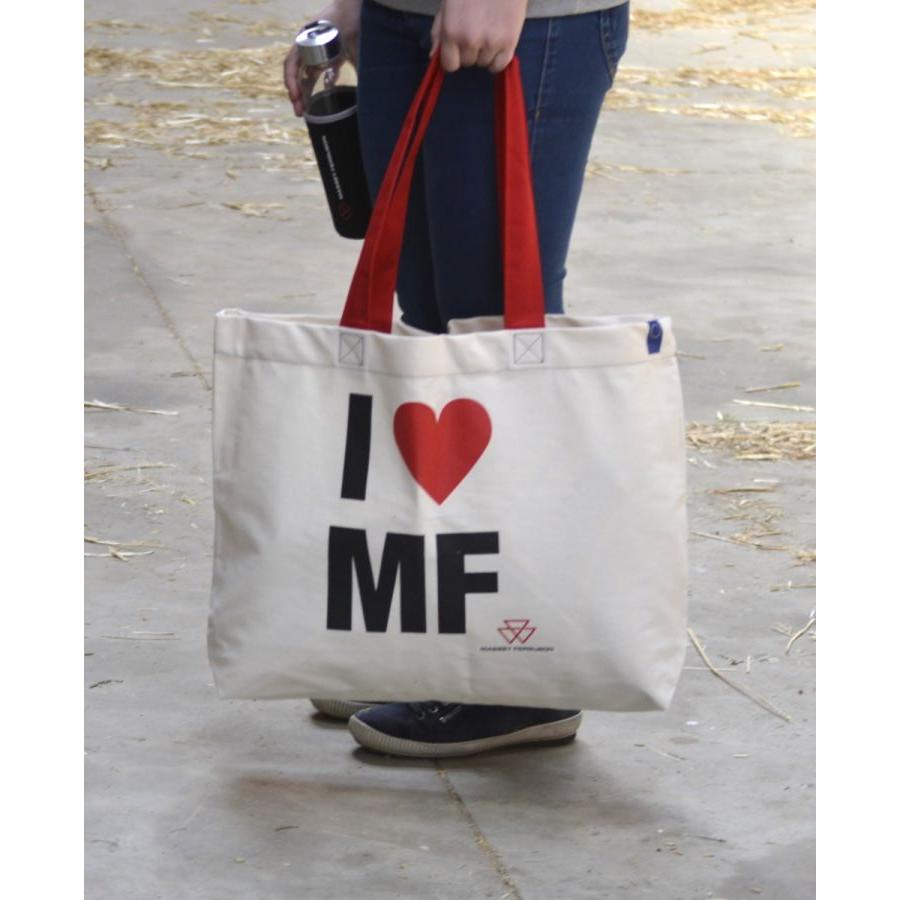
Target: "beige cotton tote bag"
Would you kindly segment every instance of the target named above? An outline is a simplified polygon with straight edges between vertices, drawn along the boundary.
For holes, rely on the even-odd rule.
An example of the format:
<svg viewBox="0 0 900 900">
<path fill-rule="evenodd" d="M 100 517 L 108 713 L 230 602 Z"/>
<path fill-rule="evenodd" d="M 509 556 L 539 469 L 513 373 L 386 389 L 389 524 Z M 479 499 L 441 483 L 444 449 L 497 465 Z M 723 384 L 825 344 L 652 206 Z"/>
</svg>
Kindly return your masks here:
<svg viewBox="0 0 900 900">
<path fill-rule="evenodd" d="M 426 335 L 392 322 L 394 291 L 413 165 L 441 87 L 444 74 L 435 58 L 412 104 L 380 191 L 342 319 L 223 310 L 216 319 L 214 407 L 215 558 L 208 646 L 217 687 L 222 697 L 418 700 L 613 710 L 651 710 L 668 706 L 684 661 L 686 623 L 686 497 L 682 399 L 671 322 L 659 316 L 596 317 L 545 316 L 523 97 L 517 62 L 495 79 L 498 174 L 504 273 L 504 317 L 451 322 L 450 334 Z"/>
</svg>

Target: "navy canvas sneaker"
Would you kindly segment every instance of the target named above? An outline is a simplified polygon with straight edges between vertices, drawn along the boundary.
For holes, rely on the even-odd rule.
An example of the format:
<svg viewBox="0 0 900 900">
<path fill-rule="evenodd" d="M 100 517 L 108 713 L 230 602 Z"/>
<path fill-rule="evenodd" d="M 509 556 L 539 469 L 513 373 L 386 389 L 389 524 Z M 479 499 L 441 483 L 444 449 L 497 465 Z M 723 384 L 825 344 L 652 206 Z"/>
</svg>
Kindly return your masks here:
<svg viewBox="0 0 900 900">
<path fill-rule="evenodd" d="M 374 706 L 379 705 L 380 701 L 358 701 L 336 700 L 310 699 L 311 703 L 319 712 L 328 717 L 346 721 L 356 713 L 370 708 Z"/>
<path fill-rule="evenodd" d="M 451 704 L 430 701 L 418 703 L 388 703 L 358 712 L 349 721 L 349 730 L 358 743 L 368 749 L 391 755 L 432 758 L 470 755 L 495 748 L 542 742 L 556 742 L 573 738 L 582 720 L 581 711 L 522 707 Z"/>
</svg>

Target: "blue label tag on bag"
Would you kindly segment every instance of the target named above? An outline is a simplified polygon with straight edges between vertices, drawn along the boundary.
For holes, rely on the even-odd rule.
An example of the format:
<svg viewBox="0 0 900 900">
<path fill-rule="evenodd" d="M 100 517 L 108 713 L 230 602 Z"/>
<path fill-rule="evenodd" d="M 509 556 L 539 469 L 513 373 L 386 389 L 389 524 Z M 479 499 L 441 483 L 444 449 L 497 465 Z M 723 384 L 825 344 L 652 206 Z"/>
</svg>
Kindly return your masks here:
<svg viewBox="0 0 900 900">
<path fill-rule="evenodd" d="M 652 354 L 660 352 L 663 336 L 663 330 L 662 326 L 658 320 L 655 319 L 648 322 L 648 327 L 647 346 L 648 352 Z"/>
</svg>

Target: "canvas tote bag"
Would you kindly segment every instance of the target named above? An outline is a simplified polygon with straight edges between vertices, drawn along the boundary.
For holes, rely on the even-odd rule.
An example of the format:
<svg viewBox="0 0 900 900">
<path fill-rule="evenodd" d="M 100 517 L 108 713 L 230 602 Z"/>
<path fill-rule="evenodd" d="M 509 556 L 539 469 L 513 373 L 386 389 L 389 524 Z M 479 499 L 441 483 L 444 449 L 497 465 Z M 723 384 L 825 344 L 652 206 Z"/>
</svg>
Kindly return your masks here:
<svg viewBox="0 0 900 900">
<path fill-rule="evenodd" d="M 413 102 L 382 185 L 341 320 L 226 310 L 217 315 L 215 336 L 214 435 L 215 558 L 208 646 L 218 692 L 224 697 L 421 700 L 616 710 L 657 709 L 669 704 L 684 658 L 686 615 L 685 463 L 681 393 L 671 324 L 659 316 L 545 317 L 522 88 L 516 62 L 495 79 L 498 174 L 504 273 L 504 318 L 454 321 L 448 335 L 429 335 L 392 323 L 393 299 L 413 167 L 444 76 L 435 58 Z"/>
</svg>

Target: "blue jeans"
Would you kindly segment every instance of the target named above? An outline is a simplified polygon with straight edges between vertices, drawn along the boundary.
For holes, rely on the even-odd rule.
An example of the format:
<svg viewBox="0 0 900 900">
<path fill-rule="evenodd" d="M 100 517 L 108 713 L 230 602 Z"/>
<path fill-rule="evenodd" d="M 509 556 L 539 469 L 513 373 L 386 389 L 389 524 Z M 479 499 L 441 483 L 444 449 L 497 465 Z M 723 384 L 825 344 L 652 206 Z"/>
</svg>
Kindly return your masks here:
<svg viewBox="0 0 900 900">
<path fill-rule="evenodd" d="M 492 76 L 485 69 L 467 68 L 448 76 L 428 131 L 414 177 L 397 290 L 404 321 L 429 332 L 444 332 L 449 319 L 502 313 L 502 289 L 496 196 Z M 527 108 L 533 175 L 547 312 L 561 313 L 565 262 L 592 138 L 601 106 L 627 42 L 629 6 L 625 3 L 613 9 L 564 17 L 527 19 L 517 48 Z M 431 17 L 393 11 L 371 0 L 365 0 L 362 12 L 359 70 L 359 121 L 365 169 L 371 193 L 376 195 L 405 115 L 429 61 Z"/>
</svg>

